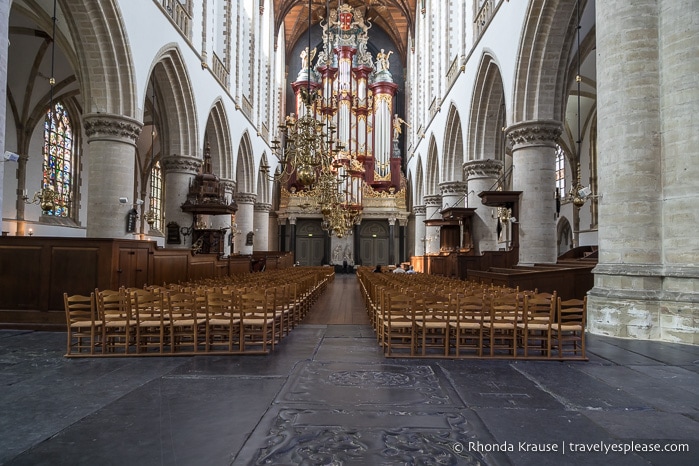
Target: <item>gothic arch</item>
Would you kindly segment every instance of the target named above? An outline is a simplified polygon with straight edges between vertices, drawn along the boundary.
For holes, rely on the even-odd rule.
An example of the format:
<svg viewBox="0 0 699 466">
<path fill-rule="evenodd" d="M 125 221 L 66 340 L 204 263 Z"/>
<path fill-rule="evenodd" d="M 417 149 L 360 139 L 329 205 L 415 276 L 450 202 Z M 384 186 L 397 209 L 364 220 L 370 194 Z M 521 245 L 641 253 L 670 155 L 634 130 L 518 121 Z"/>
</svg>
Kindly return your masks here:
<svg viewBox="0 0 699 466">
<path fill-rule="evenodd" d="M 537 120 L 548 120 L 563 121 L 563 114 L 567 97 L 566 79 L 569 54 L 577 26 L 576 19 L 576 0 L 532 0 L 529 5 L 521 40 L 515 72 L 513 111 L 513 122 Z M 581 0 L 583 9 L 586 0 Z M 553 90 L 548 89 L 553 83 Z"/>
<path fill-rule="evenodd" d="M 449 111 L 445 129 L 443 159 L 443 172 L 442 176 L 445 181 L 463 181 L 463 134 L 460 116 L 454 104 L 451 104 Z"/>
<path fill-rule="evenodd" d="M 468 146 L 468 160 L 492 159 L 504 161 L 504 133 L 502 129 L 506 124 L 505 97 L 503 83 L 499 67 L 493 57 L 489 54 L 484 54 L 479 67 L 472 100 Z"/>
<path fill-rule="evenodd" d="M 254 160 L 252 146 L 249 134 L 246 130 L 241 137 L 236 163 L 236 188 L 238 193 L 255 193 L 254 184 L 256 180 L 254 176 Z"/>
<path fill-rule="evenodd" d="M 232 146 L 230 136 L 228 118 L 222 102 L 219 98 L 211 108 L 206 126 L 204 145 L 209 144 L 213 170 L 222 179 L 232 179 Z"/>
<path fill-rule="evenodd" d="M 119 115 L 140 119 L 135 85 L 136 81 L 131 51 L 116 0 L 107 0 L 96 2 L 85 2 L 81 0 L 59 0 L 64 19 L 70 31 L 78 58 L 81 80 L 81 93 L 84 100 L 84 111 L 89 114 L 98 112 Z"/>
<path fill-rule="evenodd" d="M 424 175 L 422 162 L 422 158 L 418 155 L 416 162 L 415 169 L 415 181 L 413 193 L 414 193 L 414 200 L 413 205 L 423 205 L 423 199 L 425 187 L 424 184 Z"/>
<path fill-rule="evenodd" d="M 559 256 L 569 250 L 573 247 L 573 238 L 572 229 L 570 223 L 566 217 L 561 217 L 558 222 L 557 229 L 557 255 Z"/>
<path fill-rule="evenodd" d="M 153 70 L 153 74 L 156 85 L 156 96 L 159 108 L 162 109 L 163 135 L 162 139 L 163 153 L 196 157 L 200 154 L 202 149 L 197 142 L 198 127 L 195 104 L 191 83 L 184 63 L 177 45 L 169 45 L 162 49 Z"/>
<path fill-rule="evenodd" d="M 437 145 L 434 135 L 432 135 L 428 148 L 427 167 L 426 191 L 425 195 L 439 194 L 439 163 Z"/>
<path fill-rule="evenodd" d="M 261 203 L 269 204 L 271 196 L 270 195 L 271 189 L 270 187 L 271 183 L 268 175 L 260 170 L 257 177 L 257 185 L 256 193 L 257 195 L 256 202 Z M 261 158 L 260 165 L 264 165 L 269 166 L 266 153 L 263 153 Z"/>
</svg>

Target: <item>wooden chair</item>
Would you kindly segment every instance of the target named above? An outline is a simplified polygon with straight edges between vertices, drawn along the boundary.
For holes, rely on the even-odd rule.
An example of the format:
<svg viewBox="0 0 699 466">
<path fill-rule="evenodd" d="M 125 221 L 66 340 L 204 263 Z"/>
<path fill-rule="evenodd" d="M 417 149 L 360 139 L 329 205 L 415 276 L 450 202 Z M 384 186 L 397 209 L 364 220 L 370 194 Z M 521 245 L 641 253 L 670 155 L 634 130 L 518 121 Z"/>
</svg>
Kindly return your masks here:
<svg viewBox="0 0 699 466">
<path fill-rule="evenodd" d="M 484 337 L 488 339 L 491 357 L 499 356 L 503 356 L 502 350 L 506 352 L 504 355 L 510 357 L 516 357 L 517 351 L 517 331 L 519 294 L 503 294 L 495 295 L 489 298 L 489 318 L 485 320 L 483 325 L 484 331 Z"/>
<path fill-rule="evenodd" d="M 413 303 L 415 308 L 414 315 L 417 343 L 420 347 L 422 356 L 428 356 L 428 348 L 434 348 L 439 350 L 431 353 L 432 356 L 439 357 L 447 357 L 449 353 L 449 334 L 451 311 L 449 302 L 417 298 Z"/>
<path fill-rule="evenodd" d="M 217 349 L 230 353 L 239 352 L 243 351 L 240 310 L 236 310 L 234 306 L 234 296 L 227 294 L 210 292 L 205 295 L 206 302 L 205 306 L 206 310 L 204 351 L 211 352 Z"/>
<path fill-rule="evenodd" d="M 265 293 L 259 292 L 241 294 L 240 298 L 242 351 L 247 352 L 251 348 L 256 352 L 267 353 L 275 348 L 276 336 L 275 332 L 276 328 L 274 311 L 271 308 L 270 297 Z"/>
<path fill-rule="evenodd" d="M 395 356 L 395 350 L 401 348 L 408 348 L 410 356 L 415 356 L 416 333 L 413 301 L 413 297 L 394 291 L 390 292 L 386 292 L 385 304 L 383 339 L 385 350 L 385 356 Z"/>
<path fill-rule="evenodd" d="M 135 290 L 128 294 L 135 317 L 137 353 L 145 353 L 152 349 L 157 353 L 161 354 L 164 352 L 166 323 L 164 319 L 165 310 L 162 295 L 144 290 Z"/>
<path fill-rule="evenodd" d="M 164 299 L 167 312 L 167 324 L 169 324 L 169 340 L 171 352 L 178 352 L 189 348 L 191 352 L 197 352 L 199 342 L 200 328 L 206 324 L 206 313 L 201 310 L 196 296 L 188 293 L 183 293 L 167 292 Z"/>
<path fill-rule="evenodd" d="M 565 358 L 586 359 L 585 340 L 586 314 L 586 309 L 587 297 L 585 296 L 583 300 L 575 299 L 565 300 L 557 299 L 556 322 L 552 328 L 552 340 L 556 342 L 559 358 Z"/>
<path fill-rule="evenodd" d="M 129 354 L 131 346 L 135 343 L 135 335 L 136 325 L 135 316 L 133 316 L 124 289 L 118 290 L 95 290 L 98 319 L 102 321 L 102 345 L 103 353 L 111 354 L 116 352 L 121 349 L 124 354 Z"/>
<path fill-rule="evenodd" d="M 526 358 L 532 357 L 532 352 L 536 352 L 538 357 L 551 358 L 551 344 L 552 326 L 555 316 L 555 300 L 553 296 L 549 297 L 537 297 L 525 296 L 524 301 L 524 309 L 517 327 L 523 348 L 523 356 Z"/>
<path fill-rule="evenodd" d="M 66 315 L 67 333 L 67 349 L 66 356 L 70 356 L 83 353 L 94 355 L 96 347 L 101 344 L 100 341 L 102 322 L 96 318 L 96 311 L 95 296 L 94 292 L 87 296 L 78 294 L 69 296 L 64 292 L 64 306 Z"/>
<path fill-rule="evenodd" d="M 456 302 L 452 309 L 453 314 L 450 319 L 450 332 L 453 337 L 454 356 L 461 357 L 464 350 L 470 350 L 474 356 L 481 357 L 483 354 L 483 327 L 485 307 L 483 294 L 473 296 L 457 295 Z"/>
</svg>

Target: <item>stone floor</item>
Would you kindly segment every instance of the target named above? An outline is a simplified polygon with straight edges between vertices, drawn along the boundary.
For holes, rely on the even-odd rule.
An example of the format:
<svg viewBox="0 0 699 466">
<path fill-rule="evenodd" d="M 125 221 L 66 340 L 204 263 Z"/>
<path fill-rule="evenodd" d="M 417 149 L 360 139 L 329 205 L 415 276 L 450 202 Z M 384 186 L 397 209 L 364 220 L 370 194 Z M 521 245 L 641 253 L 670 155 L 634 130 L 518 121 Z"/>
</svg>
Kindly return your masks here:
<svg viewBox="0 0 699 466">
<path fill-rule="evenodd" d="M 699 347 L 589 336 L 589 362 L 385 359 L 364 316 L 358 286 L 353 275 L 338 275 L 306 320 L 269 356 L 213 356 L 150 358 L 64 359 L 65 334 L 0 330 L 0 464 L 15 465 L 417 465 L 504 464 L 527 465 L 595 464 L 632 465 L 699 465 Z M 352 324 L 331 323 L 336 310 L 347 315 Z M 649 450 L 688 449 L 682 452 Z"/>
</svg>

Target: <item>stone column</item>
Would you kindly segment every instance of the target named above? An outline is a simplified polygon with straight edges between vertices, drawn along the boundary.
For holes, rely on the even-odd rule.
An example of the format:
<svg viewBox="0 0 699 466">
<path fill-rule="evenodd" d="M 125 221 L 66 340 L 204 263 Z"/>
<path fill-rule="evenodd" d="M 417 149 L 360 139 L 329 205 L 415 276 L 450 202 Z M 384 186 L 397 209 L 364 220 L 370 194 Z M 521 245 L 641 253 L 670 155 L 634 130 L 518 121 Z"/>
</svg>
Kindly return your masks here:
<svg viewBox="0 0 699 466">
<path fill-rule="evenodd" d="M 414 256 L 423 256 L 425 253 L 425 240 L 424 240 L 426 233 L 424 220 L 426 215 L 426 207 L 424 206 L 413 206 L 413 213 L 415 218 L 414 251 Z"/>
<path fill-rule="evenodd" d="M 659 25 L 660 89 L 661 137 L 662 177 L 662 245 L 664 272 L 663 297 L 659 305 L 660 339 L 699 345 L 699 242 L 694 234 L 697 227 L 697 207 L 699 203 L 699 166 L 697 162 L 697 149 L 699 145 L 699 96 L 696 85 L 699 72 L 699 57 L 696 52 L 696 43 L 689 38 L 699 37 L 699 24 L 697 20 L 698 0 L 659 0 L 660 21 Z"/>
<path fill-rule="evenodd" d="M 467 162 L 463 164 L 464 173 L 467 178 L 469 187 L 468 206 L 477 208 L 473 220 L 473 229 L 472 236 L 476 253 L 480 254 L 484 251 L 498 251 L 497 224 L 497 219 L 492 218 L 493 208 L 484 206 L 478 196 L 481 192 L 490 190 L 502 172 L 503 165 L 501 161 L 490 159 L 481 159 Z"/>
<path fill-rule="evenodd" d="M 513 145 L 513 190 L 522 192 L 519 211 L 519 264 L 548 263 L 555 263 L 557 258 L 555 207 L 555 161 L 556 145 L 562 130 L 561 123 L 554 121 L 541 120 L 521 122 L 507 128 L 506 132 Z"/>
<path fill-rule="evenodd" d="M 697 32 L 696 16 L 687 12 L 696 10 L 696 1 L 647 0 L 635 2 L 632 7 L 618 0 L 597 5 L 598 63 L 598 166 L 603 167 L 598 174 L 600 200 L 599 207 L 599 262 L 595 270 L 595 285 L 588 295 L 588 327 L 592 332 L 641 339 L 658 339 L 697 344 L 699 272 L 699 244 L 693 235 L 696 225 L 696 201 L 698 197 L 696 157 L 698 99 L 695 86 L 688 86 L 688 79 L 695 81 L 699 68 L 694 44 L 688 38 Z"/>
<path fill-rule="evenodd" d="M 88 166 L 89 180 L 87 203 L 87 224 L 86 236 L 94 238 L 121 238 L 133 236 L 126 233 L 125 217 L 132 205 L 121 205 L 118 198 L 127 197 L 130 203 L 134 203 L 135 189 L 134 178 L 136 141 L 142 128 L 142 122 L 123 116 L 111 114 L 85 114 L 84 119 L 85 134 L 88 144 L 87 152 L 89 160 Z"/>
<path fill-rule="evenodd" d="M 255 233 L 254 240 L 254 245 L 253 247 L 254 251 L 269 251 L 269 220 L 270 218 L 271 204 L 265 203 L 254 203 L 254 229 Z"/>
<path fill-rule="evenodd" d="M 425 226 L 425 236 L 427 239 L 425 242 L 425 254 L 429 254 L 438 253 L 440 249 L 440 228 L 433 226 Z M 425 216 L 425 220 L 441 219 L 439 212 L 442 204 L 441 195 L 437 194 L 424 196 L 425 207 L 426 209 Z"/>
<path fill-rule="evenodd" d="M 465 205 L 467 189 L 467 183 L 463 181 L 449 181 L 440 183 L 439 186 L 442 198 L 442 210 L 451 207 L 464 207 Z"/>
<path fill-rule="evenodd" d="M 598 67 L 598 167 L 598 184 L 601 197 L 599 204 L 599 261 L 595 270 L 595 285 L 589 293 L 588 310 L 588 328 L 595 333 L 647 339 L 659 337 L 658 300 L 662 291 L 662 256 L 663 252 L 662 215 L 663 186 L 661 172 L 660 79 L 658 57 L 658 0 L 639 0 L 632 4 L 619 0 L 596 2 L 596 16 Z"/>
<path fill-rule="evenodd" d="M 202 160 L 195 157 L 171 155 L 162 158 L 161 163 L 163 171 L 165 198 L 164 227 L 167 231 L 167 225 L 172 222 L 177 223 L 180 228 L 190 228 L 193 224 L 193 218 L 192 214 L 184 212 L 180 209 L 186 200 L 189 188 L 190 182 L 198 172 L 202 164 Z M 191 247 L 191 236 L 183 238 L 182 244 L 174 244 L 168 245 L 168 247 L 179 248 L 187 248 Z"/>
<path fill-rule="evenodd" d="M 256 194 L 252 193 L 237 193 L 235 198 L 238 205 L 238 210 L 236 214 L 236 222 L 240 234 L 235 237 L 235 250 L 241 254 L 252 254 L 253 250 L 253 244 L 246 245 L 248 234 L 254 231 L 254 206 L 256 199 Z"/>
</svg>

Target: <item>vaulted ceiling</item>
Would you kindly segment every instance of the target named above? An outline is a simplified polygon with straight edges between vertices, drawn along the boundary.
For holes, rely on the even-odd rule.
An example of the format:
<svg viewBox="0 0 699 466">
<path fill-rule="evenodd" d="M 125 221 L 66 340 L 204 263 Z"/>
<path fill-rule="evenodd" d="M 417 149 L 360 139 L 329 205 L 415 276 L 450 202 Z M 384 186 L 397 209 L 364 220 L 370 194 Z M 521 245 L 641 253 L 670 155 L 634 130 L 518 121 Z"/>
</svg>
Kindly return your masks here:
<svg viewBox="0 0 699 466">
<path fill-rule="evenodd" d="M 416 5 L 417 0 L 310 0 L 312 23 L 316 24 L 322 19 L 326 17 L 326 8 L 337 9 L 339 4 L 347 3 L 354 8 L 363 8 L 364 17 L 369 19 L 376 26 L 384 30 L 397 46 L 396 53 L 400 55 L 403 63 L 405 63 L 409 46 L 408 42 L 409 30 L 414 38 L 414 29 Z M 309 0 L 273 0 L 276 21 L 275 28 L 275 36 L 279 31 L 283 22 L 284 26 L 286 46 L 286 53 L 289 54 L 295 44 L 308 28 L 308 16 Z"/>
</svg>

